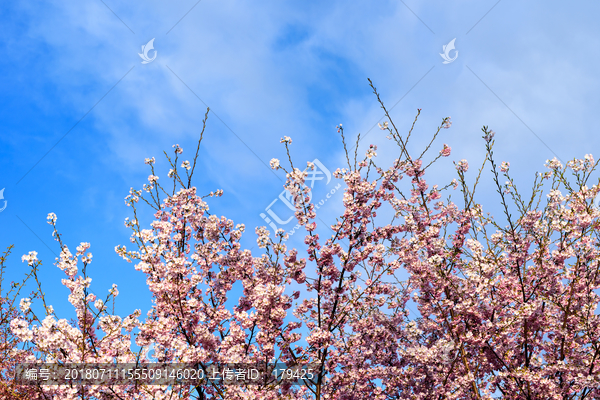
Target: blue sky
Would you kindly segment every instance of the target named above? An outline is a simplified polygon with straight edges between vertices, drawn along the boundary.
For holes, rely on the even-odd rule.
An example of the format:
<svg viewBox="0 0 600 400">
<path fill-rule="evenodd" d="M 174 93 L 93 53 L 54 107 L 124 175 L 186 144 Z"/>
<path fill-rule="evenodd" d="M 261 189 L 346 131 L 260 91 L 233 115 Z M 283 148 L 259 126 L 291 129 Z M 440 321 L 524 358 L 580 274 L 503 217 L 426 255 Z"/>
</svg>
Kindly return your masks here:
<svg viewBox="0 0 600 400">
<path fill-rule="evenodd" d="M 530 190 L 534 172 L 544 170 L 543 162 L 556 156 L 564 161 L 590 153 L 600 156 L 595 120 L 599 106 L 600 29 L 596 20 L 600 5 L 590 2 L 575 5 L 556 1 L 444 1 L 259 2 L 197 0 L 170 2 L 148 1 L 143 4 L 116 0 L 58 1 L 3 5 L 0 11 L 0 187 L 8 208 L 0 213 L 0 249 L 15 244 L 7 279 L 19 279 L 27 269 L 20 261 L 21 255 L 35 249 L 44 263 L 40 274 L 50 302 L 61 316 L 73 315 L 60 282 L 63 273 L 52 265 L 59 248 L 45 219 L 49 212 L 57 213 L 59 229 L 72 250 L 81 242 L 91 242 L 94 261 L 89 268 L 93 291 L 103 297 L 113 282 L 119 284 L 118 312 L 122 315 L 150 305 L 143 275 L 113 253 L 116 245 L 129 243 L 129 233 L 122 221 L 131 215 L 123 200 L 130 187 L 141 188 L 149 174 L 143 158 L 154 156 L 163 181 L 168 170 L 161 152 L 177 142 L 184 148 L 183 158 L 191 158 L 207 106 L 211 108 L 195 182 L 202 193 L 223 189 L 224 197 L 208 201 L 212 211 L 248 226 L 243 242 L 250 248 L 255 246 L 254 226 L 266 224 L 259 215 L 281 193 L 285 175 L 267 168 L 270 158 L 285 159 L 285 150 L 278 140 L 283 136 L 293 137 L 292 152 L 297 165 L 317 159 L 332 172 L 346 163 L 336 125 L 342 123 L 350 143 L 362 132 L 360 155 L 373 143 L 379 145 L 379 158 L 383 164 L 397 157 L 382 131 L 374 127 L 384 116 L 366 80 L 371 78 L 400 130 L 407 133 L 418 108 L 423 109 L 413 135 L 414 152 L 422 149 L 444 117 L 452 116 L 452 129 L 443 130 L 437 146 L 447 143 L 454 149 L 449 160 L 432 171 L 429 182 L 445 184 L 456 175 L 451 160 L 469 159 L 471 182 L 485 155 L 480 129 L 484 124 L 495 130 L 497 161 L 510 161 L 512 173 L 522 190 Z M 477 199 L 495 215 L 500 212 L 488 172 Z M 317 213 L 320 219 L 331 225 L 341 210 L 341 190 Z M 154 38 L 155 61 L 141 64 L 141 46 Z M 445 65 L 439 53 L 454 38 L 457 60 Z M 316 182 L 313 198 L 322 199 L 335 183 Z M 282 203 L 273 206 L 285 219 Z"/>
</svg>

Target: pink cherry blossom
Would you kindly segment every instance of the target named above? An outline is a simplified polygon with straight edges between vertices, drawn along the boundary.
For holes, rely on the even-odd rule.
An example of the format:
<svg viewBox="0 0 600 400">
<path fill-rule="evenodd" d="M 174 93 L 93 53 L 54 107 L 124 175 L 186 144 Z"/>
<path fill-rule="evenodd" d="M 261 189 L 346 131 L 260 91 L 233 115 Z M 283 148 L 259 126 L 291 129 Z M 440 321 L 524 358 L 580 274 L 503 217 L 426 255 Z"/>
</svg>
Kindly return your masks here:
<svg viewBox="0 0 600 400">
<path fill-rule="evenodd" d="M 345 187 L 338 216 L 318 215 L 306 184 L 307 172 L 294 168 L 286 172 L 284 187 L 294 198 L 295 218 L 304 235 L 302 249 L 291 248 L 282 229 L 273 236 L 265 225 L 246 232 L 245 226 L 210 210 L 223 192 L 191 186 L 174 166 L 169 175 L 171 190 L 160 185 L 157 174 L 149 181 L 168 196 L 157 198 L 151 192 L 131 189 L 125 201 L 135 214 L 124 222 L 131 231 L 131 247 L 117 246 L 115 252 L 134 267 L 145 280 L 153 301 L 150 309 L 120 316 L 110 311 L 119 292 L 115 284 L 101 297 L 90 293 L 92 281 L 86 268 L 92 259 L 90 243 L 80 243 L 73 255 L 57 230 L 56 217 L 48 218 L 61 251 L 55 265 L 66 274 L 62 281 L 76 317 L 70 321 L 52 314 L 38 317 L 23 298 L 21 313 L 13 306 L 11 320 L 3 324 L 12 336 L 7 346 L 19 361 L 91 362 L 148 362 L 148 346 L 152 346 L 160 363 L 274 363 L 315 365 L 315 379 L 298 384 L 230 385 L 215 382 L 197 386 L 109 385 L 27 387 L 15 387 L 33 399 L 326 399 L 337 400 L 360 399 L 568 399 L 600 399 L 600 318 L 598 314 L 600 279 L 598 272 L 600 211 L 590 205 L 600 192 L 600 185 L 585 186 L 593 156 L 571 160 L 565 167 L 556 159 L 547 163 L 553 181 L 549 190 L 534 186 L 532 201 L 522 201 L 512 181 L 502 185 L 492 151 L 494 141 L 486 141 L 486 162 L 491 163 L 491 178 L 504 214 L 492 218 L 477 201 L 480 193 L 466 184 L 467 160 L 457 162 L 458 178 L 449 183 L 435 182 L 426 174 L 429 160 L 448 162 L 436 154 L 410 154 L 402 139 L 398 158 L 387 165 L 376 161 L 374 144 L 367 148 L 365 160 L 355 160 L 332 174 Z M 137 218 L 139 204 L 150 204 L 154 210 L 154 221 L 144 226 Z M 22 257 L 34 271 L 41 262 L 34 253 Z M 256 244 L 245 250 L 241 243 L 245 234 Z M 29 299 L 44 303 L 42 289 Z M 572 182 L 564 178 L 567 167 L 575 176 Z M 455 200 L 447 193 L 460 187 Z M 282 138 L 286 148 L 292 139 Z M 176 144 L 175 155 L 184 151 Z M 499 168 L 508 170 L 508 161 Z"/>
<path fill-rule="evenodd" d="M 466 159 L 463 159 L 459 161 L 456 166 L 456 169 L 461 172 L 467 172 L 469 167 L 468 163 Z"/>
<path fill-rule="evenodd" d="M 450 156 L 451 152 L 451 147 L 444 143 L 443 148 L 440 152 L 440 155 L 444 157 L 446 157 Z"/>
</svg>

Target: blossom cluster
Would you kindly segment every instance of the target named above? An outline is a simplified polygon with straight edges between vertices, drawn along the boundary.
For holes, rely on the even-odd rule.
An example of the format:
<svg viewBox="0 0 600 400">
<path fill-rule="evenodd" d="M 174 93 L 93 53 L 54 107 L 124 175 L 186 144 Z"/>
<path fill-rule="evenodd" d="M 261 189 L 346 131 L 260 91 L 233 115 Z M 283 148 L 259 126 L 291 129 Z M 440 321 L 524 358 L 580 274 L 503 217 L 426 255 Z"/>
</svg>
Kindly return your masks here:
<svg viewBox="0 0 600 400">
<path fill-rule="evenodd" d="M 286 175 L 285 186 L 293 197 L 296 221 L 305 231 L 302 251 L 290 247 L 282 230 L 273 237 L 265 226 L 255 227 L 256 247 L 244 249 L 241 242 L 246 226 L 211 213 L 207 197 L 222 196 L 221 190 L 202 197 L 198 188 L 185 184 L 174 164 L 168 177 L 182 186 L 161 200 L 132 189 L 126 201 L 135 211 L 140 198 L 155 206 L 154 221 L 143 228 L 137 218 L 126 220 L 134 250 L 118 245 L 115 251 L 145 277 L 153 302 L 143 319 L 141 309 L 123 317 L 109 312 L 108 303 L 120 294 L 115 284 L 103 300 L 90 293 L 91 281 L 85 269 L 92 260 L 89 243 L 81 243 L 73 255 L 56 232 L 56 215 L 47 216 L 62 247 L 56 264 L 67 276 L 62 281 L 77 318 L 72 322 L 50 315 L 33 322 L 31 298 L 20 301 L 21 315 L 10 322 L 11 333 L 33 348 L 27 359 L 63 362 L 130 362 L 147 360 L 150 345 L 159 362 L 228 363 L 280 363 L 317 365 L 316 380 L 299 385 L 227 386 L 217 382 L 199 388 L 150 386 L 69 388 L 60 386 L 42 388 L 45 399 L 106 398 L 136 399 L 197 398 L 246 399 L 493 399 L 500 393 L 510 399 L 600 398 L 600 325 L 599 306 L 600 210 L 590 206 L 600 187 L 584 185 L 594 165 L 592 155 L 566 163 L 576 176 L 579 187 L 566 180 L 562 164 L 557 160 L 547 161 L 553 182 L 542 210 L 517 201 L 517 218 L 505 200 L 491 151 L 493 132 L 486 129 L 484 138 L 496 185 L 506 211 L 506 224 L 497 223 L 475 200 L 475 188 L 467 191 L 468 161 L 455 162 L 458 177 L 445 186 L 428 183 L 426 152 L 413 159 L 404 145 L 400 157 L 385 168 L 378 164 L 376 145 L 370 145 L 362 158 L 335 172 L 333 177 L 344 182 L 343 209 L 333 225 L 318 230 L 316 209 L 305 183 L 307 172 L 293 167 Z M 443 191 L 457 189 L 462 182 L 464 206 L 442 197 Z M 431 158 L 449 157 L 452 149 L 447 144 Z M 38 265 L 36 252 L 23 256 L 23 263 Z M 148 181 L 159 189 L 159 180 L 153 169 Z M 191 174 L 195 160 L 181 164 Z M 280 160 L 272 159 L 269 165 L 278 171 Z M 502 162 L 499 170 L 508 173 L 509 162 Z M 289 153 L 290 137 L 281 138 Z M 441 127 L 449 129 L 451 122 L 448 116 Z M 175 144 L 176 155 L 184 151 Z"/>
</svg>

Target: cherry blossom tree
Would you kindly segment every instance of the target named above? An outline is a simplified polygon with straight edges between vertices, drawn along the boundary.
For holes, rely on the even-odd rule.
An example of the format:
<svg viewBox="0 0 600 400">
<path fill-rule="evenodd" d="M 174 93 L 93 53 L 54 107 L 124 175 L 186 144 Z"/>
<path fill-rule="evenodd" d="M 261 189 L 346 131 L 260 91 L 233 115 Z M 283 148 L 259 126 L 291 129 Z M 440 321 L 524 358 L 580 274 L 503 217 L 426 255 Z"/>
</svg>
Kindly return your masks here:
<svg viewBox="0 0 600 400">
<path fill-rule="evenodd" d="M 590 184 L 597 163 L 590 154 L 564 165 L 557 159 L 546 162 L 547 172 L 536 174 L 530 195 L 517 190 L 507 161 L 498 165 L 493 155 L 494 131 L 482 127 L 486 155 L 473 180 L 467 159 L 455 163 L 457 178 L 445 185 L 430 185 L 425 178 L 427 168 L 451 155 L 451 147 L 435 144 L 443 129 L 451 128 L 451 118 L 444 118 L 423 151 L 413 151 L 409 143 L 420 109 L 406 136 L 401 135 L 374 87 L 370 84 L 388 120 L 379 126 L 398 149 L 398 157 L 388 167 L 377 163 L 377 146 L 371 144 L 362 158 L 348 151 L 342 125 L 338 126 L 348 167 L 336 170 L 334 176 L 345 184 L 342 213 L 331 226 L 317 232 L 317 216 L 306 181 L 307 172 L 294 165 L 291 155 L 292 138 L 283 137 L 290 167 L 273 158 L 271 168 L 287 173 L 285 186 L 295 201 L 297 223 L 305 229 L 304 250 L 287 249 L 285 231 L 279 230 L 273 238 L 265 227 L 255 228 L 259 252 L 241 248 L 246 226 L 210 212 L 209 204 L 224 193 L 217 189 L 204 196 L 192 183 L 208 114 L 207 110 L 195 155 L 182 161 L 183 149 L 175 144 L 172 157 L 165 153 L 170 169 L 165 186 L 160 183 L 155 158 L 145 159 L 151 173 L 140 191 L 132 188 L 126 200 L 134 215 L 124 223 L 132 230 L 132 249 L 118 245 L 115 252 L 144 274 L 154 303 L 143 320 L 140 309 L 122 319 L 106 307 L 119 294 L 115 285 L 104 300 L 90 294 L 86 267 L 93 261 L 89 243 L 81 243 L 73 256 L 58 231 L 56 215 L 48 215 L 61 251 L 56 264 L 66 275 L 63 284 L 70 289 L 69 300 L 78 314 L 74 324 L 58 318 L 43 300 L 47 316 L 41 321 L 32 311 L 9 322 L 14 335 L 33 347 L 27 361 L 65 362 L 148 362 L 147 348 L 152 345 L 159 363 L 190 363 L 201 369 L 212 363 L 315 365 L 315 378 L 294 386 L 271 381 L 253 385 L 226 385 L 218 381 L 195 385 L 103 385 L 84 387 L 50 386 L 39 389 L 47 399 L 97 398 L 102 399 L 421 399 L 600 399 L 600 322 L 598 312 L 600 277 L 599 210 L 592 204 L 600 189 L 599 183 Z M 488 214 L 474 196 L 485 168 L 489 166 L 504 215 L 501 223 Z M 144 227 L 138 219 L 140 203 L 154 210 L 154 222 Z M 451 191 L 459 193 L 460 205 L 441 195 Z M 33 267 L 39 265 L 35 252 L 22 258 Z"/>
<path fill-rule="evenodd" d="M 10 321 L 19 317 L 16 302 L 20 292 L 23 288 L 29 278 L 34 275 L 37 271 L 33 270 L 24 278 L 22 282 L 11 282 L 7 291 L 4 279 L 4 274 L 7 260 L 14 246 L 10 246 L 0 257 L 0 398 L 5 399 L 13 399 L 17 400 L 26 399 L 34 399 L 38 398 L 36 388 L 17 385 L 13 379 L 15 372 L 15 368 L 17 364 L 24 361 L 26 356 L 30 353 L 26 347 L 19 346 L 19 340 L 13 333 L 10 328 Z M 30 306 L 31 298 L 25 298 L 20 301 L 19 307 L 24 311 Z M 36 292 L 33 292 L 30 296 L 35 297 Z"/>
</svg>

